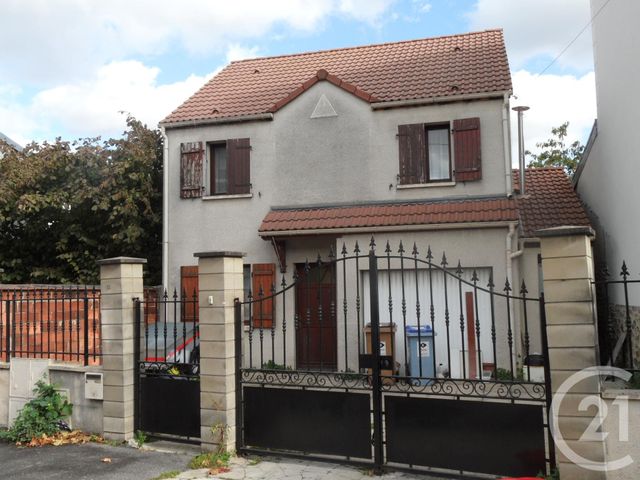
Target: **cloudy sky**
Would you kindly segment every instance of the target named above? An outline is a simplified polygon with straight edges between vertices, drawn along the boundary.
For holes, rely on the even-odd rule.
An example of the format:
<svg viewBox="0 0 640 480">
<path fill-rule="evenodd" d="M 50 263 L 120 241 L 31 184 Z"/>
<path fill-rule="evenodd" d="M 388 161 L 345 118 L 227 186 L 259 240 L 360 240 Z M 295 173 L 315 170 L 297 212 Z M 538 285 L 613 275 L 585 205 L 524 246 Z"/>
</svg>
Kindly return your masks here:
<svg viewBox="0 0 640 480">
<path fill-rule="evenodd" d="M 536 143 L 548 138 L 551 127 L 570 120 L 570 138 L 585 141 L 596 114 L 590 28 L 585 31 L 550 68 L 550 63 L 590 21 L 589 0 L 144 0 L 3 0 L 0 9 L 0 126 L 0 131 L 22 144 L 61 137 L 68 139 L 92 136 L 119 136 L 124 129 L 123 110 L 154 126 L 228 62 L 237 59 L 436 36 L 498 27 L 504 29 L 514 85 L 514 104 L 529 104 L 525 127 L 527 147 L 533 149 Z"/>
</svg>

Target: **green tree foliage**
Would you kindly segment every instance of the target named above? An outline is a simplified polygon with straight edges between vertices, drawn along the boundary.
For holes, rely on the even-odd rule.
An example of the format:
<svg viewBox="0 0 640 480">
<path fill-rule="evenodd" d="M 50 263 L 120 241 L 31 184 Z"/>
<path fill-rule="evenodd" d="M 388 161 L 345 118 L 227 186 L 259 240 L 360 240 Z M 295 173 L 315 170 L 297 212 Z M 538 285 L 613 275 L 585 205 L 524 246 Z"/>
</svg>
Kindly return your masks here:
<svg viewBox="0 0 640 480">
<path fill-rule="evenodd" d="M 525 153 L 530 159 L 528 167 L 562 167 L 569 176 L 573 175 L 581 158 L 585 148 L 579 141 L 575 141 L 569 145 L 566 144 L 566 139 L 569 122 L 566 122 L 558 127 L 551 128 L 552 137 L 544 142 L 535 144 L 541 150 L 536 155 L 527 150 Z"/>
<path fill-rule="evenodd" d="M 83 139 L 72 143 L 58 139 L 53 143 L 31 143 L 21 153 L 0 144 L 0 267 L 5 270 L 0 279 L 6 283 L 94 283 L 98 281 L 98 259 L 124 255 L 148 258 L 148 283 L 159 284 L 161 273 L 162 172 L 162 137 L 159 131 L 149 129 L 138 120 L 128 116 L 127 128 L 122 138 L 102 141 L 98 138 Z"/>
</svg>

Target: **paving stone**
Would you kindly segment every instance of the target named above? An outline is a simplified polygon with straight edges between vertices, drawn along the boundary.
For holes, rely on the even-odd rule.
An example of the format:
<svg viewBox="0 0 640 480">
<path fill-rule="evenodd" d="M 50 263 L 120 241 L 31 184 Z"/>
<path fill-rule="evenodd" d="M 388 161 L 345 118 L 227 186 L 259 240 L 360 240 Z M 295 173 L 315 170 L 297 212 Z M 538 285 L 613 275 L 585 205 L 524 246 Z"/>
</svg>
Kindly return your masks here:
<svg viewBox="0 0 640 480">
<path fill-rule="evenodd" d="M 181 480 L 195 480 L 199 478 L 207 478 L 209 469 L 203 468 L 204 469 L 188 470 L 183 472 L 174 478 Z"/>
<path fill-rule="evenodd" d="M 333 480 L 435 480 L 441 477 L 421 474 L 411 474 L 403 472 L 389 472 L 381 476 L 372 476 L 370 470 L 363 468 L 313 461 L 264 457 L 253 457 L 247 458 L 235 457 L 230 460 L 230 471 L 207 477 L 207 469 L 185 471 L 176 478 L 183 480 L 314 480 L 324 480 L 329 478 Z"/>
</svg>

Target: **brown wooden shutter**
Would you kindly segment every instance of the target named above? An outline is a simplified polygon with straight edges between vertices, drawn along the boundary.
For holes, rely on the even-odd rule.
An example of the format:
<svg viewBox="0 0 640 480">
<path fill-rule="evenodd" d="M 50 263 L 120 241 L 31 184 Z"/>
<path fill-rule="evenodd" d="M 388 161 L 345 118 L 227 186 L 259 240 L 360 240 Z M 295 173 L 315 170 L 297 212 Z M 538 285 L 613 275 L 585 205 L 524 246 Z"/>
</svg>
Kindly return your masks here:
<svg viewBox="0 0 640 480">
<path fill-rule="evenodd" d="M 416 184 L 425 182 L 426 144 L 426 138 L 424 124 L 398 125 L 399 151 L 399 184 Z"/>
<path fill-rule="evenodd" d="M 275 284 L 275 264 L 252 264 L 252 290 L 253 304 L 253 324 L 254 328 L 271 328 L 274 317 L 274 303 L 272 298 L 266 298 L 272 296 L 272 288 Z M 262 296 L 259 294 L 262 290 Z"/>
<path fill-rule="evenodd" d="M 250 173 L 250 155 L 251 147 L 249 138 L 235 139 L 227 140 L 228 162 L 228 175 L 229 181 L 228 186 L 230 194 L 247 194 L 251 192 Z"/>
<path fill-rule="evenodd" d="M 192 142 L 188 143 L 181 143 L 180 166 L 180 181 L 181 189 L 180 194 L 181 198 L 196 198 L 202 196 L 203 178 L 204 149 L 203 142 Z"/>
<path fill-rule="evenodd" d="M 184 295 L 185 300 L 184 309 L 183 321 L 188 322 L 195 322 L 199 321 L 199 307 L 198 302 L 199 294 L 198 271 L 198 266 L 181 266 L 181 297 Z"/>
<path fill-rule="evenodd" d="M 481 165 L 480 121 L 478 117 L 472 118 L 453 120 L 454 145 L 455 165 L 455 181 L 471 181 L 480 180 L 482 176 Z"/>
</svg>

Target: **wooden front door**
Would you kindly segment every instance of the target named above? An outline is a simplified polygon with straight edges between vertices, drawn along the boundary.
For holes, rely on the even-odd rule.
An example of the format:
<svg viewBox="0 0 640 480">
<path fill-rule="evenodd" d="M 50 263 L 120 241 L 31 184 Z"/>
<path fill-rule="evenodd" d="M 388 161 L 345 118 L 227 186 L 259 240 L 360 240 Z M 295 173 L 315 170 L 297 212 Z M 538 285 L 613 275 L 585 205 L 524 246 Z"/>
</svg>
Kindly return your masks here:
<svg viewBox="0 0 640 480">
<path fill-rule="evenodd" d="M 335 370 L 337 366 L 337 342 L 336 317 L 337 313 L 336 298 L 336 273 L 334 264 L 311 268 L 306 274 L 303 264 L 296 264 L 298 279 L 296 286 L 296 311 L 298 318 L 296 333 L 296 356 L 298 369 L 323 370 Z"/>
</svg>

